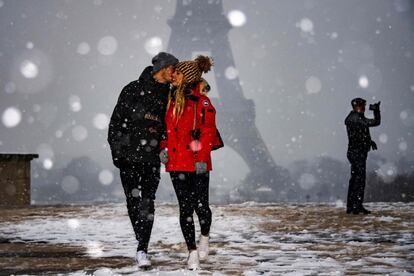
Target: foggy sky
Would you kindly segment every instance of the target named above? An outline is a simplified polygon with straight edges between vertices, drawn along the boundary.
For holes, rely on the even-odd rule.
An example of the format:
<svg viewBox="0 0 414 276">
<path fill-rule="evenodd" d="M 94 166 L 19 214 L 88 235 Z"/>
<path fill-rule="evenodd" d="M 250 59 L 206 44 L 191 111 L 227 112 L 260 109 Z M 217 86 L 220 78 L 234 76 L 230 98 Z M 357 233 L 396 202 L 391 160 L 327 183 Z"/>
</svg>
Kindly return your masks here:
<svg viewBox="0 0 414 276">
<path fill-rule="evenodd" d="M 276 163 L 286 165 L 294 161 L 324 155 L 345 161 L 347 140 L 343 121 L 350 110 L 350 99 L 363 96 L 369 103 L 382 100 L 382 125 L 370 131 L 379 146 L 377 154 L 394 163 L 403 156 L 414 160 L 413 130 L 414 125 L 414 2 L 409 0 L 311 1 L 269 1 L 224 1 L 224 13 L 236 10 L 243 12 L 247 23 L 231 30 L 229 36 L 237 71 L 245 97 L 254 100 L 256 107 L 256 123 Z M 50 158 L 54 167 L 64 166 L 73 157 L 87 155 L 109 170 L 113 169 L 106 138 L 105 115 L 110 117 L 122 87 L 136 78 L 150 62 L 155 50 L 166 50 L 171 31 L 166 22 L 175 14 L 175 1 L 45 1 L 0 1 L 0 114 L 3 120 L 0 124 L 0 152 L 41 152 L 40 162 Z M 243 178 L 248 169 L 236 152 L 227 147 L 213 154 L 213 165 L 225 173 L 227 178 L 235 180 Z M 13 106 L 22 112 L 21 122 L 17 126 L 7 127 L 4 121 L 5 111 Z M 216 96 L 214 75 L 210 73 L 206 77 L 213 85 L 212 97 Z"/>
</svg>

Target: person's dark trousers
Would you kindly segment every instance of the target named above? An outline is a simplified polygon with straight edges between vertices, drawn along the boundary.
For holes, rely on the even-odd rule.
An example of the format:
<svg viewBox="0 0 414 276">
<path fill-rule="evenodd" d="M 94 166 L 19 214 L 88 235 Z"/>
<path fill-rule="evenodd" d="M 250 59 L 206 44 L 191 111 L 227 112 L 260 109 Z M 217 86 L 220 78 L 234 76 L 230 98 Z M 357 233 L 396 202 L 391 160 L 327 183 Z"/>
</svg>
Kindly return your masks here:
<svg viewBox="0 0 414 276">
<path fill-rule="evenodd" d="M 139 163 L 133 166 L 121 168 L 120 171 L 121 181 L 125 192 L 128 212 L 138 244 L 137 251 L 147 251 L 153 225 L 155 208 L 154 205 L 155 196 L 160 180 L 160 164 Z"/>
<path fill-rule="evenodd" d="M 180 211 L 180 225 L 189 251 L 197 249 L 195 237 L 195 228 L 193 218 L 194 210 L 198 217 L 202 235 L 207 236 L 209 235 L 212 218 L 212 214 L 209 205 L 209 173 L 200 174 L 198 175 L 194 172 L 171 172 L 170 174 L 177 197 Z"/>
<path fill-rule="evenodd" d="M 364 192 L 366 180 L 366 169 L 367 153 L 363 152 L 359 153 L 348 152 L 347 157 L 351 165 L 351 176 L 349 182 L 348 194 L 347 199 L 347 211 L 354 211 L 359 210 L 364 207 L 362 205 L 364 197 Z"/>
</svg>

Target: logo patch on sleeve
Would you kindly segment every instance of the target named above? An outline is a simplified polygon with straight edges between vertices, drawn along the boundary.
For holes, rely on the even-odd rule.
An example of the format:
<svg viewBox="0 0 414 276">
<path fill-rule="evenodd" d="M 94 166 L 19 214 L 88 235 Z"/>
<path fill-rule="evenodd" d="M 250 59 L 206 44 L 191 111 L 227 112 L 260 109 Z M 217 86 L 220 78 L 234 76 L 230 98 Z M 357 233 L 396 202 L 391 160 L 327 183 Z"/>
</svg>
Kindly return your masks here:
<svg viewBox="0 0 414 276">
<path fill-rule="evenodd" d="M 205 107 L 209 106 L 209 101 L 208 100 L 204 100 L 203 102 L 203 106 L 207 106 Z"/>
</svg>

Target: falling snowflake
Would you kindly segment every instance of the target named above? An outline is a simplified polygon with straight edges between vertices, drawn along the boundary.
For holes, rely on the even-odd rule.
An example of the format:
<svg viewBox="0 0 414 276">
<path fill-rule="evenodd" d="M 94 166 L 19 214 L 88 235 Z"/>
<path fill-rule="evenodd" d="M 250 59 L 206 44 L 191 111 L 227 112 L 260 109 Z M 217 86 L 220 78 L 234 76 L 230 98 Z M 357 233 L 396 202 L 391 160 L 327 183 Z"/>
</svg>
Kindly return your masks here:
<svg viewBox="0 0 414 276">
<path fill-rule="evenodd" d="M 26 48 L 29 49 L 33 49 L 34 47 L 34 43 L 30 41 L 26 43 Z"/>
<path fill-rule="evenodd" d="M 25 78 L 32 79 L 36 78 L 38 76 L 39 72 L 38 66 L 33 62 L 29 60 L 25 60 L 21 63 L 20 67 L 20 71 L 21 73 Z"/>
<path fill-rule="evenodd" d="M 159 37 L 152 37 L 148 39 L 147 39 L 145 43 L 144 47 L 147 53 L 151 55 L 155 55 L 159 53 L 162 49 L 162 39 Z"/>
<path fill-rule="evenodd" d="M 379 177 L 386 183 L 390 183 L 393 182 L 397 175 L 397 169 L 395 165 L 389 162 L 380 166 L 380 167 L 376 172 Z"/>
<path fill-rule="evenodd" d="M 96 114 L 93 120 L 93 124 L 95 128 L 102 130 L 106 129 L 108 126 L 109 122 L 109 118 L 106 114 L 102 113 L 97 113 L 99 114 Z"/>
<path fill-rule="evenodd" d="M 97 48 L 100 54 L 107 56 L 112 55 L 117 51 L 118 47 L 118 43 L 115 37 L 111 36 L 105 36 L 99 40 Z"/>
<path fill-rule="evenodd" d="M 301 29 L 302 32 L 307 33 L 308 33 L 312 34 L 314 29 L 314 25 L 312 21 L 308 18 L 302 18 L 296 25 L 297 27 Z"/>
<path fill-rule="evenodd" d="M 17 126 L 21 122 L 22 116 L 21 112 L 18 108 L 14 107 L 9 107 L 3 112 L 2 119 L 3 124 L 8 128 L 12 128 Z"/>
<path fill-rule="evenodd" d="M 242 11 L 238 10 L 231 10 L 227 15 L 227 17 L 230 23 L 233 27 L 239 27 L 243 26 L 246 22 L 246 17 L 244 13 Z"/>
<path fill-rule="evenodd" d="M 227 79 L 232 80 L 237 78 L 238 76 L 238 71 L 235 67 L 231 66 L 229 67 L 227 67 L 225 71 L 225 75 Z"/>
<path fill-rule="evenodd" d="M 364 88 L 368 88 L 369 84 L 369 81 L 367 77 L 365 76 L 360 76 L 358 82 L 360 87 L 366 89 Z"/>
<path fill-rule="evenodd" d="M 313 188 L 316 182 L 315 176 L 309 173 L 305 173 L 301 175 L 299 179 L 299 184 L 301 188 L 305 190 L 309 190 L 309 189 Z"/>
<path fill-rule="evenodd" d="M 110 185 L 113 181 L 114 177 L 112 172 L 108 170 L 104 169 L 106 170 L 102 170 L 99 174 L 99 181 L 100 181 L 102 185 Z"/>
<path fill-rule="evenodd" d="M 75 95 L 71 95 L 69 99 L 69 103 L 70 109 L 74 112 L 79 112 L 82 108 L 81 101 L 79 97 Z"/>
<path fill-rule="evenodd" d="M 310 94 L 315 94 L 320 92 L 322 88 L 322 84 L 320 80 L 317 77 L 313 76 L 312 76 L 307 79 L 305 84 L 307 93 Z"/>
<path fill-rule="evenodd" d="M 83 42 L 79 44 L 77 48 L 77 53 L 81 55 L 85 55 L 89 53 L 90 51 L 90 45 L 88 43 L 84 42 Z"/>
<path fill-rule="evenodd" d="M 81 125 L 76 125 L 72 130 L 72 136 L 74 140 L 79 142 L 83 141 L 88 137 L 88 133 L 87 129 L 83 126 Z"/>
<path fill-rule="evenodd" d="M 52 169 L 53 165 L 53 161 L 51 159 L 47 158 L 45 159 L 44 159 L 43 163 L 43 167 L 47 170 L 48 170 Z"/>
<path fill-rule="evenodd" d="M 408 149 L 408 145 L 406 141 L 401 141 L 398 146 L 399 148 L 399 150 L 404 151 L 406 151 Z"/>
<path fill-rule="evenodd" d="M 381 135 L 380 133 L 379 140 L 380 142 L 384 144 L 386 144 L 388 140 L 388 138 L 387 134 L 383 133 Z"/>
<path fill-rule="evenodd" d="M 61 182 L 61 186 L 64 191 L 69 194 L 73 194 L 77 192 L 79 190 L 80 184 L 79 180 L 75 177 L 70 175 L 64 177 Z"/>
<path fill-rule="evenodd" d="M 14 82 L 9 82 L 5 85 L 4 89 L 6 93 L 11 94 L 15 92 L 16 90 L 16 86 Z"/>
</svg>

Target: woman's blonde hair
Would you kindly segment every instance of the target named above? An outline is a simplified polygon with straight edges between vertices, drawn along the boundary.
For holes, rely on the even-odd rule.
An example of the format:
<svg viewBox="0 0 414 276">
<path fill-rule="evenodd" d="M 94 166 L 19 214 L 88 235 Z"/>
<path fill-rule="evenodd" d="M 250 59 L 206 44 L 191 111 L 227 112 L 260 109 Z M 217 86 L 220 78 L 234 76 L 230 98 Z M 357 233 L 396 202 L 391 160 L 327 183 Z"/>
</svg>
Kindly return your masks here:
<svg viewBox="0 0 414 276">
<path fill-rule="evenodd" d="M 206 73 L 210 70 L 213 65 L 212 59 L 206 56 L 199 55 L 194 61 L 187 61 L 179 62 L 176 66 L 176 70 L 179 70 L 183 75 L 183 82 L 177 87 L 175 92 L 174 103 L 173 116 L 177 122 L 182 115 L 184 111 L 185 101 L 185 91 L 191 87 L 191 83 L 199 82 L 201 78 L 201 73 Z M 171 92 L 168 99 L 167 111 L 169 107 L 172 99 Z"/>
<path fill-rule="evenodd" d="M 183 83 L 177 87 L 175 91 L 174 102 L 173 116 L 176 120 L 176 124 L 178 121 L 178 120 L 182 115 L 184 110 L 185 100 L 185 92 L 184 94 L 185 88 L 185 84 Z M 167 111 L 171 103 L 172 97 L 170 92 L 168 99 L 167 109 Z"/>
</svg>

